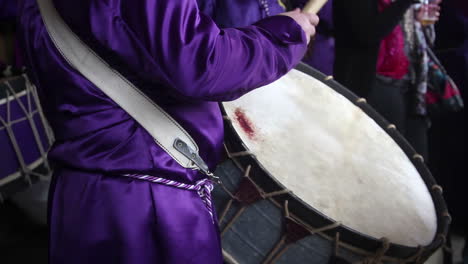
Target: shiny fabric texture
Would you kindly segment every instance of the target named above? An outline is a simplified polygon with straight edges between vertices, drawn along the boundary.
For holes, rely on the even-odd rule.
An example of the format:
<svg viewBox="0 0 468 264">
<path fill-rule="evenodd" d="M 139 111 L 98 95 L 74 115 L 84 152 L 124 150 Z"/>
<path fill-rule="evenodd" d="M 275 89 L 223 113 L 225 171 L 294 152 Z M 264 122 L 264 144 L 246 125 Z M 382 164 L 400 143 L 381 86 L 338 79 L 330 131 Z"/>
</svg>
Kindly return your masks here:
<svg viewBox="0 0 468 264">
<path fill-rule="evenodd" d="M 147 132 L 117 105 L 64 61 L 47 35 L 35 0 L 20 0 L 20 31 L 30 75 L 38 89 L 44 110 L 57 139 L 49 154 L 56 167 L 50 202 L 50 256 L 53 263 L 221 263 L 219 236 L 199 196 L 195 193 L 119 176 L 125 174 L 138 174 L 151 175 L 183 183 L 192 184 L 205 177 L 195 171 L 183 168 L 158 146 Z M 195 0 L 179 1 L 153 0 L 87 0 L 77 1 L 53 0 L 58 12 L 74 32 L 99 55 L 157 103 L 188 131 L 200 147 L 200 155 L 213 170 L 222 155 L 223 123 L 218 101 L 235 99 L 252 90 L 280 78 L 298 62 L 306 51 L 306 38 L 300 26 L 289 17 L 271 17 L 241 29 L 219 29 L 211 19 L 199 13 Z"/>
<path fill-rule="evenodd" d="M 224 0 L 197 0 L 201 11 L 212 18 L 221 27 L 240 27 L 247 26 L 263 18 L 267 18 L 267 13 L 265 9 L 262 5 L 262 1 L 266 3 L 268 7 L 270 15 L 276 15 L 285 11 L 285 6 L 282 0 Z M 317 33 L 314 39 L 311 50 L 303 60 L 303 61 L 322 72 L 328 75 L 333 75 L 334 51 L 333 23 L 332 14 L 332 0 L 329 0 L 318 14 L 320 18 L 320 22 L 317 28 Z M 284 0 L 293 8 L 302 8 L 306 4 L 307 0 Z"/>
<path fill-rule="evenodd" d="M 187 263 L 214 264 L 222 263 L 221 251 L 217 228 L 197 192 L 180 190 L 176 188 L 120 176 L 112 176 L 99 173 L 88 173 L 65 169 L 58 169 L 51 185 L 49 223 L 51 231 L 49 263 L 79 264 L 88 263 L 106 263 L 145 264 L 166 263 L 170 264 Z"/>
<path fill-rule="evenodd" d="M 221 28 L 238 27 L 242 27 L 253 24 L 259 20 L 267 17 L 269 12 L 270 15 L 274 15 L 285 12 L 285 8 L 281 1 L 282 0 L 264 0 L 269 9 L 267 14 L 266 8 L 261 5 L 262 0 L 235 0 L 237 1 L 229 0 L 197 0 L 201 11 L 213 18 L 213 19 Z"/>
<path fill-rule="evenodd" d="M 105 3 L 95 0 L 73 2 L 55 0 L 56 7 L 73 30 L 102 57 L 162 107 L 188 131 L 199 145 L 202 158 L 213 168 L 220 158 L 223 135 L 222 119 L 218 105 L 219 101 L 236 99 L 247 92 L 277 79 L 289 71 L 298 61 L 305 52 L 305 37 L 299 26 L 289 17 L 272 17 L 245 28 L 220 30 L 210 19 L 199 14 L 194 1 L 173 2 L 151 0 L 143 1 L 109 1 Z M 181 182 L 192 183 L 200 179 L 196 172 L 183 169 L 156 145 L 151 137 L 119 107 L 67 64 L 56 51 L 46 34 L 34 0 L 23 0 L 21 23 L 32 78 L 38 86 L 45 112 L 56 134 L 57 143 L 50 152 L 50 159 L 68 166 L 90 170 L 99 170 L 116 173 L 142 173 L 168 177 Z"/>
</svg>

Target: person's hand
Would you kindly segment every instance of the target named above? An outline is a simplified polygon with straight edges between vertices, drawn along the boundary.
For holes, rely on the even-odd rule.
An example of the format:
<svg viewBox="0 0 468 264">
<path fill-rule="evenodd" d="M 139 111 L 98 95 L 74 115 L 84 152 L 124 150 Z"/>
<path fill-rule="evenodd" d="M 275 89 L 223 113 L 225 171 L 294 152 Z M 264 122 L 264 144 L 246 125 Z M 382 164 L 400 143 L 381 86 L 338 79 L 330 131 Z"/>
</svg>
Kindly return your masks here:
<svg viewBox="0 0 468 264">
<path fill-rule="evenodd" d="M 289 12 L 281 13 L 280 15 L 288 16 L 295 20 L 297 24 L 299 24 L 305 33 L 307 38 L 307 43 L 309 43 L 311 38 L 311 37 L 315 35 L 316 31 L 315 27 L 319 24 L 319 19 L 317 15 L 302 12 L 302 11 L 298 8 L 294 10 Z"/>
<path fill-rule="evenodd" d="M 441 3 L 441 0 L 434 0 L 436 1 L 431 1 L 431 3 L 425 6 L 421 6 L 416 12 L 416 19 L 423 25 L 428 25 L 436 23 L 439 19 L 440 13 L 440 8 L 439 4 Z"/>
</svg>

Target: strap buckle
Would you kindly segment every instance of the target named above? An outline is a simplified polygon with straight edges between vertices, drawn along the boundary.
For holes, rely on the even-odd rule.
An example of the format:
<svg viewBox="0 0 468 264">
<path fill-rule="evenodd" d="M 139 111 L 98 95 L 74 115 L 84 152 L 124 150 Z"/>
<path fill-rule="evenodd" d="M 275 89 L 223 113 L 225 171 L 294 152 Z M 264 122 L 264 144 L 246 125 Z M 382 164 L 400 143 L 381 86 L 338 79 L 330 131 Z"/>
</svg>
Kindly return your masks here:
<svg viewBox="0 0 468 264">
<path fill-rule="evenodd" d="M 177 150 L 187 158 L 194 164 L 194 169 L 198 170 L 199 171 L 208 176 L 210 180 L 216 183 L 221 183 L 220 178 L 216 176 L 209 170 L 208 166 L 205 161 L 201 158 L 197 152 L 192 149 L 189 145 L 179 138 L 176 138 L 174 142 L 173 147 Z"/>
</svg>

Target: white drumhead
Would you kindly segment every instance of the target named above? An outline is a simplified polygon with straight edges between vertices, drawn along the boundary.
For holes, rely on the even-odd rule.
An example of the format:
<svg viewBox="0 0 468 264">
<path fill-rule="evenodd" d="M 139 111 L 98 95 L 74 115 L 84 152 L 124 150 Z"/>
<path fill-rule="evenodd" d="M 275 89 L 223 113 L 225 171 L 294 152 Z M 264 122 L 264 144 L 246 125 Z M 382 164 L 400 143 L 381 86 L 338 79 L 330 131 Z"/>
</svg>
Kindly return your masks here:
<svg viewBox="0 0 468 264">
<path fill-rule="evenodd" d="M 387 237 L 392 242 L 408 246 L 429 245 L 434 238 L 437 227 L 435 207 L 429 192 L 418 172 L 403 151 L 386 132 L 361 110 L 344 97 L 323 83 L 306 74 L 293 70 L 281 79 L 269 85 L 256 90 L 233 102 L 223 103 L 227 113 L 232 120 L 235 128 L 248 148 L 254 153 L 261 164 L 280 182 L 304 201 L 327 216 L 361 233 L 377 238 Z"/>
</svg>

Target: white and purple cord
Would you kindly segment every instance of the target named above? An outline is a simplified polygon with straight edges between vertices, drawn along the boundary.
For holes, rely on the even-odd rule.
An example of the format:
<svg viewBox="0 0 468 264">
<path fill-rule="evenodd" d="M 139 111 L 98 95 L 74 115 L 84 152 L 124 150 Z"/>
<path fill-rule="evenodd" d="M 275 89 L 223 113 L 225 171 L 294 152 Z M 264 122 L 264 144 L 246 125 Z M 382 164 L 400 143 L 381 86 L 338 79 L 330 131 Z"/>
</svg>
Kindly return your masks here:
<svg viewBox="0 0 468 264">
<path fill-rule="evenodd" d="M 270 16 L 270 12 L 268 2 L 268 0 L 259 0 L 259 3 L 261 7 L 265 12 L 268 18 Z"/>
<path fill-rule="evenodd" d="M 123 176 L 147 181 L 177 188 L 192 191 L 196 191 L 202 200 L 205 205 L 207 210 L 210 215 L 214 224 L 214 217 L 212 203 L 211 193 L 214 188 L 212 181 L 206 178 L 198 181 L 193 185 L 189 184 L 186 184 L 158 177 L 148 175 L 128 174 L 123 175 Z"/>
</svg>

